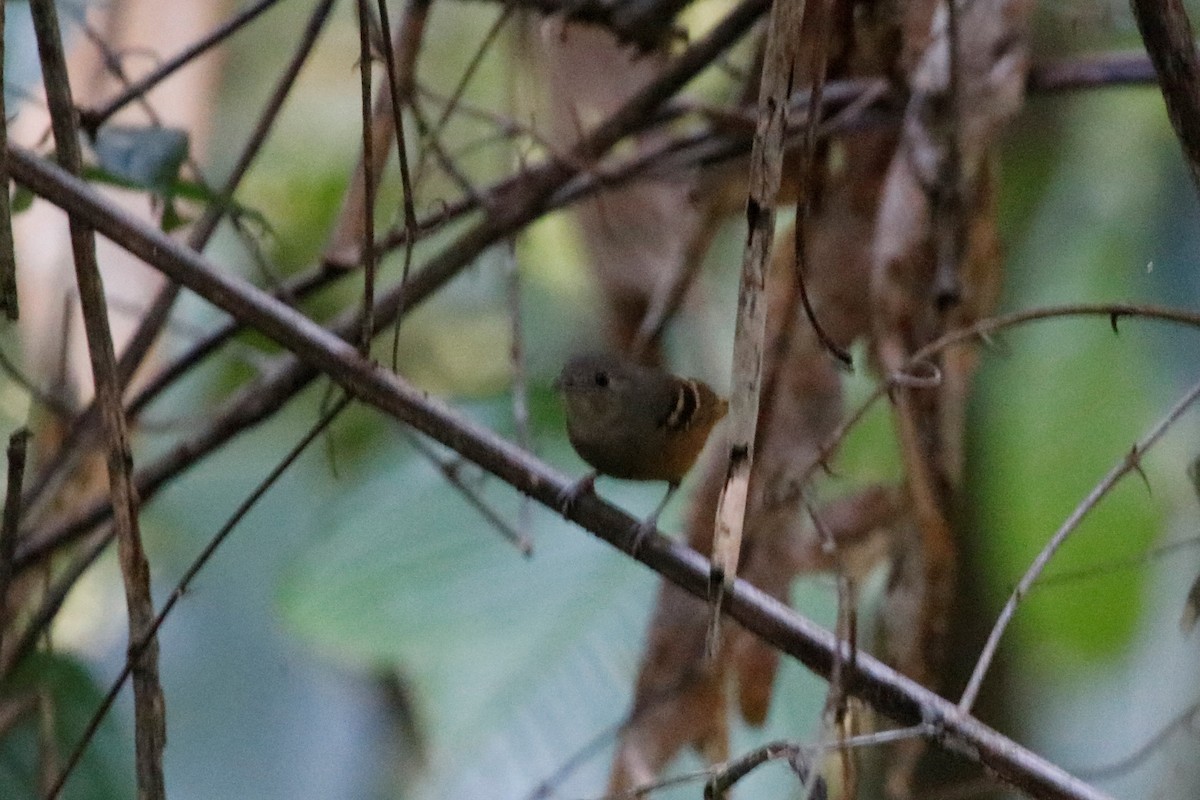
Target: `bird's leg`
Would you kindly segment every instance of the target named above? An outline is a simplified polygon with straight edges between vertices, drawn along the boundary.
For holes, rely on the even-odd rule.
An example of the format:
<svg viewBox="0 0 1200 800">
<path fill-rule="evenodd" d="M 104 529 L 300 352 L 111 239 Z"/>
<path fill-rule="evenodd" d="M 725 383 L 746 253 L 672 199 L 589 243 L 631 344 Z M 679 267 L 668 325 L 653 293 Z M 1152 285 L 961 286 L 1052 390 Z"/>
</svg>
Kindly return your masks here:
<svg viewBox="0 0 1200 800">
<path fill-rule="evenodd" d="M 557 505 L 563 516 L 568 515 L 579 498 L 586 494 L 594 492 L 594 484 L 599 472 L 592 471 L 561 492 L 556 499 Z"/>
<path fill-rule="evenodd" d="M 634 539 L 631 552 L 636 555 L 650 534 L 656 531 L 658 518 L 679 486 L 679 482 L 670 482 L 666 493 L 656 509 L 644 520 L 636 525 L 634 529 Z"/>
</svg>

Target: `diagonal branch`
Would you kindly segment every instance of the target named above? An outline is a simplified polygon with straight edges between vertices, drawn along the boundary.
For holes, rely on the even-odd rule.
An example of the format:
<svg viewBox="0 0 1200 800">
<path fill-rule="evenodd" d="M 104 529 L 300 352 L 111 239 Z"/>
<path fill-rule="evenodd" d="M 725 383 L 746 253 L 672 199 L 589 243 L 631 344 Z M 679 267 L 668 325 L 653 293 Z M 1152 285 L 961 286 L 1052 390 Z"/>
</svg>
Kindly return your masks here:
<svg viewBox="0 0 1200 800">
<path fill-rule="evenodd" d="M 353 396 L 444 444 L 547 507 L 557 509 L 560 495 L 572 481 L 535 457 L 388 372 L 362 359 L 352 345 L 251 285 L 216 269 L 199 255 L 177 245 L 166 236 L 108 205 L 88 185 L 16 148 L 12 152 L 15 176 L 36 192 L 57 203 L 67 203 L 98 230 L 218 307 L 294 352 L 310 369 L 325 373 Z M 924 723 L 938 744 L 983 765 L 1008 782 L 1037 797 L 1069 800 L 1103 800 L 1107 797 L 971 717 L 958 713 L 954 705 L 860 651 L 851 667 L 846 643 L 743 581 L 734 582 L 726 597 L 728 613 L 748 630 L 828 678 L 838 650 L 846 671 L 846 689 L 904 725 Z M 633 556 L 695 597 L 707 597 L 709 560 L 684 545 L 655 536 Z M 616 547 L 631 553 L 636 519 L 597 496 L 585 494 L 572 509 L 569 518 Z"/>
<path fill-rule="evenodd" d="M 997 650 L 1002 636 L 1021 602 L 1069 535 L 1076 530 L 1084 518 L 1111 490 L 1123 478 L 1132 471 L 1141 472 L 1141 460 L 1144 455 L 1200 396 L 1200 382 L 1197 382 L 1103 478 L 1063 523 L 1035 558 L 1006 602 L 992 629 L 959 702 L 959 709 L 964 713 L 969 713 L 977 697 L 983 681 Z"/>
<path fill-rule="evenodd" d="M 257 4 L 238 13 L 204 37 L 198 40 L 182 52 L 163 63 L 146 76 L 128 87 L 117 97 L 98 109 L 82 110 L 79 115 L 81 128 L 94 138 L 97 131 L 111 116 L 131 102 L 143 98 L 156 85 L 213 47 L 221 43 L 280 0 L 261 0 Z"/>
</svg>

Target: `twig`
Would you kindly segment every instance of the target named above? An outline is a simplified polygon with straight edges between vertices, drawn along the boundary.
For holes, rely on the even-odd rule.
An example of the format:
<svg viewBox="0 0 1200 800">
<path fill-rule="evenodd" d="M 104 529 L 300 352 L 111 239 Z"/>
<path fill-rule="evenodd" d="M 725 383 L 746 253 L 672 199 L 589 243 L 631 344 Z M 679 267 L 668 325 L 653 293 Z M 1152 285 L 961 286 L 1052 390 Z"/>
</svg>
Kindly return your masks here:
<svg viewBox="0 0 1200 800">
<path fill-rule="evenodd" d="M 802 503 L 818 534 L 822 550 L 833 563 L 837 589 L 837 608 L 835 632 L 848 646 L 848 659 L 843 661 L 841 648 L 835 653 L 823 715 L 836 732 L 837 739 L 840 743 L 845 740 L 845 729 L 843 723 L 847 713 L 848 697 L 845 682 L 847 667 L 852 668 L 857 656 L 857 615 L 852 582 L 847 573 L 841 551 L 835 537 L 806 496 L 802 495 Z M 853 764 L 851 754 L 847 748 L 840 748 L 843 772 L 843 784 L 849 797 L 858 794 L 852 788 Z"/>
<path fill-rule="evenodd" d="M 19 386 L 29 394 L 33 401 L 40 404 L 54 413 L 64 417 L 69 416 L 72 411 L 69 403 L 48 389 L 44 389 L 35 384 L 9 357 L 0 347 L 0 368 L 11 381 Z"/>
<path fill-rule="evenodd" d="M 1200 537 L 1191 537 L 1153 547 L 1144 552 L 1125 558 L 1108 560 L 1082 568 L 1057 571 L 1040 577 L 1030 591 L 1040 591 L 1057 588 L 1095 577 L 1112 574 L 1120 570 L 1143 566 L 1176 552 L 1200 546 Z"/>
<path fill-rule="evenodd" d="M 811 789 L 811 796 L 817 800 L 826 800 L 827 792 L 823 779 L 813 772 L 810 748 L 791 742 L 772 742 L 730 762 L 714 772 L 706 784 L 703 793 L 704 800 L 724 800 L 734 785 L 752 771 L 768 761 L 786 759 L 796 773 L 807 793 Z"/>
<path fill-rule="evenodd" d="M 819 342 L 839 363 L 848 368 L 853 364 L 848 352 L 831 338 L 821 324 L 812 305 L 807 286 L 806 275 L 809 270 L 807 240 L 808 223 L 811 218 L 815 195 L 818 190 L 818 169 L 816 154 L 819 124 L 823 113 L 823 94 L 825 89 L 828 61 L 828 42 L 831 37 L 832 19 L 831 4 L 822 2 L 818 6 L 816 35 L 810 38 L 813 43 L 812 87 L 805 115 L 802 150 L 800 162 L 800 198 L 797 206 L 794 227 L 794 260 L 793 267 L 801 307 Z"/>
<path fill-rule="evenodd" d="M 505 256 L 507 263 L 507 296 L 510 321 L 510 360 L 512 375 L 512 412 L 518 444 L 528 451 L 534 452 L 530 421 L 528 390 L 528 373 L 526 361 L 521 289 L 521 273 L 515 250 L 515 241 L 509 240 L 505 246 Z M 518 511 L 517 529 L 526 536 L 531 529 L 531 505 L 528 497 L 522 495 Z"/>
<path fill-rule="evenodd" d="M 21 636 L 0 662 L 0 683 L 8 679 L 12 672 L 34 648 L 43 632 L 47 630 L 59 611 L 67 596 L 80 577 L 95 561 L 104 550 L 112 537 L 112 531 L 110 526 L 95 531 L 77 547 L 72 550 L 70 564 L 55 575 L 55 582 L 42 591 L 38 608 L 30 617 Z"/>
<path fill-rule="evenodd" d="M 138 415 L 169 386 L 208 356 L 212 354 L 244 329 L 235 321 L 228 321 L 213 330 L 146 381 L 128 403 L 127 410 L 131 417 Z M 325 287 L 345 274 L 339 271 L 332 271 L 319 267 L 313 271 L 284 282 L 271 295 L 292 304 Z"/>
<path fill-rule="evenodd" d="M 1091 780 L 1106 780 L 1125 774 L 1135 768 L 1147 758 L 1171 736 L 1178 731 L 1193 725 L 1200 713 L 1200 703 L 1194 703 L 1170 721 L 1144 744 L 1129 755 L 1114 763 L 1099 767 L 1081 769 L 1080 773 L 1087 776 Z"/>
<path fill-rule="evenodd" d="M 1197 53 L 1194 34 L 1182 0 L 1131 0 L 1130 5 L 1148 53 L 1157 73 L 1168 115 L 1181 147 L 1196 189 L 1200 192 L 1200 57 Z"/>
<path fill-rule="evenodd" d="M 906 365 L 908 371 L 927 363 L 930 357 L 955 344 L 976 339 L 1010 328 L 1037 321 L 1082 316 L 1101 316 L 1109 319 L 1114 324 L 1121 317 L 1145 318 L 1171 322 L 1200 329 L 1200 313 L 1186 310 L 1159 306 L 1124 303 L 1097 303 L 1051 306 L 1014 312 L 980 320 L 966 327 L 950 331 L 924 346 L 910 356 Z M 782 493 L 779 503 L 794 502 L 798 490 L 825 464 L 848 434 L 866 415 L 876 402 L 886 395 L 893 386 L 903 382 L 911 385 L 911 376 L 905 371 L 887 377 L 865 398 L 855 411 L 844 419 L 821 446 L 812 461 L 798 474 L 793 491 Z"/>
<path fill-rule="evenodd" d="M 533 554 L 533 545 L 527 535 L 515 529 L 481 498 L 478 493 L 465 483 L 460 475 L 461 462 L 448 461 L 441 457 L 415 433 L 406 430 L 407 438 L 414 448 L 432 464 L 452 487 L 488 522 L 508 541 L 512 544 L 527 558 Z"/>
<path fill-rule="evenodd" d="M 394 54 L 389 60 L 389 80 L 380 86 L 372 112 L 372 140 L 380 145 L 369 155 L 361 153 L 343 197 L 341 207 L 325 247 L 323 259 L 327 266 L 348 268 L 357 265 L 364 244 L 363 215 L 367 199 L 367 175 L 372 177 L 372 191 L 377 188 L 386 163 L 391 142 L 395 139 L 398 130 L 402 131 L 403 118 L 396 109 L 408 100 L 413 82 L 413 72 L 423 36 L 430 0 L 410 0 L 392 41 L 386 47 Z M 411 196 L 411 186 L 404 187 L 406 198 Z M 406 212 L 405 231 L 410 227 Z"/>
<path fill-rule="evenodd" d="M 262 0 L 258 4 L 242 11 L 173 58 L 165 62 L 149 74 L 128 88 L 102 108 L 93 110 L 80 110 L 80 128 L 93 137 L 101 125 L 115 113 L 130 102 L 140 99 L 161 81 L 192 60 L 223 41 L 280 0 Z"/>
<path fill-rule="evenodd" d="M 1080 56 L 1051 61 L 1032 66 L 1028 76 L 1027 90 L 1032 93 L 1048 93 L 1155 83 L 1156 78 L 1153 66 L 1144 52 L 1116 52 L 1085 56 Z"/>
<path fill-rule="evenodd" d="M 781 181 L 784 136 L 799 36 L 806 2 L 778 0 L 772 4 L 758 106 L 758 122 L 752 146 L 746 214 L 748 231 L 742 262 L 731 368 L 728 432 L 728 458 L 725 481 L 720 493 L 716 513 L 710 580 L 711 615 L 707 648 L 710 658 L 717 653 L 722 597 L 736 577 L 753 462 L 763 368 L 767 304 L 764 292 L 775 227 L 775 205 Z"/>
<path fill-rule="evenodd" d="M 875 733 L 865 734 L 837 741 L 807 745 L 789 741 L 770 742 L 726 763 L 645 784 L 618 795 L 608 795 L 603 800 L 638 800 L 655 791 L 687 783 L 706 781 L 704 797 L 709 798 L 715 792 L 727 792 L 732 785 L 758 767 L 772 760 L 801 756 L 815 760 L 822 753 L 878 746 L 916 737 L 932 735 L 929 727 L 921 724 L 905 728 L 886 730 Z M 806 782 L 806 791 L 815 788 L 815 782 Z"/>
<path fill-rule="evenodd" d="M 431 142 L 436 142 L 439 138 L 450 118 L 456 111 L 465 91 L 478 69 L 484 57 L 493 44 L 515 9 L 515 5 L 506 4 L 483 37 L 481 41 L 445 103 L 434 125 L 422 133 L 423 137 Z M 423 152 L 419 160 L 417 170 L 418 175 L 423 174 L 427 155 Z"/>
<path fill-rule="evenodd" d="M 166 734 L 164 701 L 158 675 L 157 640 L 148 634 L 153 616 L 149 566 L 142 546 L 138 524 L 138 498 L 131 478 L 132 462 L 126 419 L 121 404 L 121 392 L 101 276 L 96 259 L 94 231 L 75 215 L 69 216 L 69 228 L 79 294 L 96 395 L 107 438 L 109 486 L 128 613 L 130 642 L 146 640 L 146 645 L 134 661 L 136 770 L 139 797 L 148 800 L 166 798 L 161 765 Z M 58 158 L 67 172 L 78 176 L 82 163 L 72 99 L 54 0 L 32 0 L 31 8 Z"/>
<path fill-rule="evenodd" d="M 398 33 L 400 44 L 405 46 L 403 52 L 394 52 L 391 36 L 386 0 L 377 0 L 382 32 L 381 39 L 388 80 L 386 93 L 392 116 L 392 131 L 395 141 L 401 178 L 404 227 L 407 237 L 400 284 L 401 293 L 406 288 L 409 280 L 418 224 L 416 216 L 414 183 L 410 170 L 404 121 L 402 110 L 405 102 L 413 103 L 412 87 L 415 82 L 416 61 L 423 24 L 418 27 L 410 23 L 410 14 L 419 14 L 423 23 L 427 10 L 428 0 L 418 0 L 410 5 Z M 399 333 L 401 317 L 397 316 L 394 327 L 391 364 L 393 370 L 397 369 L 399 358 Z M 365 236 L 365 246 L 374 249 L 373 225 Z M 364 330 L 369 330 L 369 314 L 364 314 Z M 366 157 L 367 150 L 364 146 L 364 162 L 371 163 Z M 368 111 L 364 99 L 364 115 Z"/>
<path fill-rule="evenodd" d="M 359 338 L 359 350 L 364 357 L 368 357 L 374 328 L 373 319 L 376 273 L 375 222 L 374 222 L 377 179 L 380 170 L 364 168 L 362 172 L 364 199 L 361 210 L 362 238 L 359 247 L 363 269 L 362 325 Z M 356 4 L 359 35 L 360 100 L 362 124 L 362 163 L 372 165 L 376 164 L 372 106 L 371 71 L 373 62 L 370 40 L 370 21 L 367 0 L 357 0 Z M 379 150 L 387 152 L 385 143 Z M 394 96 L 394 91 L 388 91 L 388 95 Z M 384 38 L 389 33 L 384 29 Z"/>
<path fill-rule="evenodd" d="M 162 233 L 128 217 L 102 200 L 86 185 L 18 149 L 13 149 L 14 174 L 35 192 L 67 204 L 97 228 L 196 293 L 294 352 L 306 367 L 280 369 L 277 377 L 286 388 L 304 385 L 316 371 L 324 372 L 357 398 L 425 433 L 549 508 L 558 508 L 558 497 L 572 484 L 570 478 L 379 367 L 362 360 L 351 345 L 287 306 L 177 245 Z M 859 653 L 854 670 L 846 675 L 848 689 L 903 725 L 927 723 L 938 743 L 984 765 L 1015 786 L 1042 799 L 1100 800 L 1107 797 L 974 719 L 958 712 L 954 705 L 864 653 Z M 822 675 L 829 676 L 836 648 L 844 646 L 837 637 L 739 579 L 726 594 L 726 610 L 745 628 Z M 709 560 L 684 545 L 656 535 L 633 556 L 695 597 L 708 597 Z M 591 493 L 578 499 L 568 518 L 627 553 L 632 550 L 637 520 Z M 179 464 L 167 463 L 145 480 L 160 480 Z M 175 456 L 192 463 L 195 453 L 182 453 Z M 209 435 L 220 439 L 220 430 Z"/>
<path fill-rule="evenodd" d="M 1115 485 L 1129 472 L 1141 472 L 1141 458 L 1200 396 L 1200 382 L 1197 382 L 1104 477 L 1075 509 L 1038 554 L 1006 602 L 994 625 L 958 704 L 959 710 L 965 714 L 970 712 L 977 697 L 983 680 L 998 648 L 999 642 L 1020 603 L 1064 541 L 1076 529 L 1083 519 Z"/>
<path fill-rule="evenodd" d="M 922 187 L 929 198 L 934 231 L 935 267 L 932 289 L 936 308 L 943 315 L 960 302 L 962 293 L 960 273 L 967 242 L 967 227 L 962 140 L 963 118 L 959 15 L 957 0 L 947 0 L 945 7 L 947 11 L 945 33 L 948 51 L 947 66 L 948 78 L 945 96 L 945 107 L 939 110 L 938 138 L 944 154 L 933 182 Z"/>
</svg>

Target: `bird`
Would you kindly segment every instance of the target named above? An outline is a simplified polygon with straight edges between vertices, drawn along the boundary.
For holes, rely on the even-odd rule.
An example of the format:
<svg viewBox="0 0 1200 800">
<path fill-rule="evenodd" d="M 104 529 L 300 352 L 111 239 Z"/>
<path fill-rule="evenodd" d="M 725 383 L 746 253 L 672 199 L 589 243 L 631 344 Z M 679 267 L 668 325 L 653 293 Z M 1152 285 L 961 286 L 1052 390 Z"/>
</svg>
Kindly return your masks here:
<svg viewBox="0 0 1200 800">
<path fill-rule="evenodd" d="M 677 376 L 658 368 L 640 365 L 611 354 L 584 354 L 568 359 L 553 385 L 565 398 L 567 436 L 578 455 L 594 470 L 559 495 L 559 505 L 564 514 L 583 493 L 593 491 L 597 475 L 640 481 L 665 481 L 668 485 L 667 492 L 653 513 L 635 527 L 633 549 L 636 553 L 656 526 L 657 519 L 702 451 L 712 429 L 727 412 L 728 402 L 702 381 Z"/>
</svg>

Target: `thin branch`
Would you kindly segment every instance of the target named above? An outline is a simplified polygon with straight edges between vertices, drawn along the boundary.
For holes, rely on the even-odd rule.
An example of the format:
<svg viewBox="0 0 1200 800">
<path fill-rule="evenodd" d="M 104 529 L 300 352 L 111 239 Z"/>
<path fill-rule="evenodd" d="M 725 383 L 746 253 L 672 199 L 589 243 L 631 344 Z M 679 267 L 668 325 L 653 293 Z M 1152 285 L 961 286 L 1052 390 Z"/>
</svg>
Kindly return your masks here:
<svg viewBox="0 0 1200 800">
<path fill-rule="evenodd" d="M 14 174 L 37 193 L 69 205 L 105 234 L 202 297 L 292 351 L 308 368 L 279 370 L 281 378 L 302 386 L 310 375 L 322 371 L 358 399 L 434 438 L 549 508 L 558 508 L 558 498 L 571 484 L 571 479 L 389 372 L 361 359 L 353 346 L 282 303 L 214 266 L 197 254 L 179 247 L 163 234 L 109 206 L 85 184 L 19 149 L 13 149 Z M 981 764 L 1020 789 L 1045 799 L 1100 800 L 1106 796 L 958 710 L 954 705 L 862 652 L 845 678 L 848 689 L 903 725 L 926 724 L 939 744 Z M 792 609 L 738 579 L 726 595 L 727 610 L 743 627 L 828 678 L 836 650 L 846 646 L 832 633 L 797 615 Z M 695 597 L 708 597 L 709 561 L 685 545 L 655 535 L 633 556 Z M 568 517 L 615 547 L 631 554 L 638 520 L 591 493 L 575 502 Z"/>
<path fill-rule="evenodd" d="M 816 17 L 818 30 L 813 40 L 812 88 L 805 115 L 802 151 L 800 162 L 800 198 L 797 206 L 794 227 L 794 269 L 800 305 L 820 344 L 844 367 L 852 368 L 852 360 L 848 352 L 831 338 L 819 321 L 809 295 L 806 278 L 809 269 L 807 230 L 818 188 L 818 164 L 816 159 L 819 127 L 823 111 L 823 95 L 825 88 L 828 63 L 828 43 L 832 34 L 832 3 L 820 2 Z"/>
<path fill-rule="evenodd" d="M 1156 79 L 1154 68 L 1144 52 L 1112 52 L 1103 54 L 1071 57 L 1042 63 L 1032 67 L 1027 77 L 1027 91 L 1034 93 L 1054 93 L 1087 89 L 1097 89 L 1129 85 L 1153 84 Z"/>
<path fill-rule="evenodd" d="M 127 424 L 121 402 L 121 391 L 102 281 L 97 263 L 94 231 L 83 221 L 72 214 L 68 221 L 81 307 L 97 400 L 107 439 L 109 485 L 128 614 L 130 643 L 146 639 L 146 645 L 133 662 L 135 715 L 136 770 L 139 797 L 148 800 L 165 798 L 162 761 L 166 733 L 164 700 L 158 674 L 158 642 L 149 631 L 153 616 L 149 568 L 138 527 L 138 497 L 132 481 L 132 461 Z M 68 174 L 79 175 L 83 165 L 57 15 L 53 0 L 32 0 L 31 9 L 58 158 Z"/>
<path fill-rule="evenodd" d="M 1006 329 L 1038 321 L 1081 316 L 1099 316 L 1109 319 L 1115 328 L 1117 320 L 1123 317 L 1152 319 L 1200 328 L 1200 313 L 1167 307 L 1125 303 L 1099 303 L 1052 306 L 1014 312 L 980 320 L 971 325 L 948 332 L 918 350 L 910 356 L 903 370 L 888 376 L 866 397 L 855 411 L 844 419 L 821 446 L 812 461 L 800 471 L 791 491 L 781 493 L 780 503 L 794 502 L 798 492 L 816 472 L 824 466 L 852 429 L 865 418 L 870 409 L 896 385 L 914 385 L 912 370 L 929 365 L 929 359 L 952 345 L 979 339 Z M 916 384 L 929 383 L 918 377 Z"/>
<path fill-rule="evenodd" d="M 836 538 L 807 497 L 802 495 L 802 503 L 818 535 L 822 551 L 833 563 L 836 582 L 836 620 L 835 631 L 840 639 L 847 643 L 849 651 L 848 663 L 852 666 L 857 656 L 857 612 L 853 585 L 848 573 Z M 838 649 L 834 660 L 829 681 L 829 688 L 823 711 L 826 724 L 834 729 L 839 741 L 845 740 L 845 729 L 843 722 L 846 718 L 848 707 L 848 696 L 845 685 L 845 675 L 847 664 L 842 658 L 842 650 Z M 853 796 L 857 794 L 853 789 L 853 765 L 851 753 L 845 747 L 840 750 L 843 775 L 842 785 L 847 788 L 847 794 Z"/>
<path fill-rule="evenodd" d="M 466 89 L 475 75 L 485 56 L 510 18 L 516 5 L 506 4 L 482 38 L 471 59 L 445 102 L 437 120 L 428 130 L 422 132 L 423 138 L 431 142 L 438 141 L 450 118 L 456 111 Z M 426 153 L 423 152 L 418 162 L 417 173 L 422 175 L 426 162 Z"/>
<path fill-rule="evenodd" d="M 378 145 L 371 154 L 361 153 L 343 196 L 340 209 L 324 250 L 323 260 L 327 266 L 352 268 L 358 265 L 364 243 L 363 217 L 370 187 L 372 195 L 377 188 L 386 163 L 391 141 L 398 140 L 397 131 L 403 131 L 403 118 L 397 109 L 409 99 L 414 81 L 413 72 L 422 41 L 431 0 L 410 0 L 392 41 L 387 42 L 386 49 L 393 54 L 388 60 L 388 80 L 378 91 L 371 114 L 372 138 Z M 411 194 L 411 186 L 405 186 L 406 210 L 404 230 L 410 230 L 407 208 Z"/>
<path fill-rule="evenodd" d="M 828 794 L 824 780 L 812 768 L 813 758 L 809 747 L 791 742 L 773 742 L 754 750 L 722 766 L 706 783 L 703 794 L 704 800 L 724 800 L 735 784 L 763 764 L 774 760 L 785 759 L 792 766 L 805 789 L 806 795 L 819 800 L 826 800 Z"/>
<path fill-rule="evenodd" d="M 1079 771 L 1088 776 L 1090 780 L 1108 780 L 1125 774 L 1134 769 L 1164 744 L 1164 742 L 1177 732 L 1192 727 L 1200 714 L 1200 703 L 1194 703 L 1171 720 L 1145 743 L 1129 755 L 1114 763 L 1099 767 L 1085 768 Z"/>
<path fill-rule="evenodd" d="M 71 404 L 59 397 L 48 389 L 44 389 L 35 384 L 9 357 L 0 347 L 0 368 L 10 380 L 26 391 L 35 403 L 40 404 L 53 413 L 66 417 L 72 412 Z"/>
<path fill-rule="evenodd" d="M 452 461 L 444 459 L 416 434 L 406 430 L 407 438 L 412 446 L 441 473 L 444 479 L 505 539 L 519 550 L 523 556 L 530 557 L 533 553 L 533 546 L 528 536 L 514 528 L 496 511 L 483 500 L 461 477 L 461 461 Z"/>
<path fill-rule="evenodd" d="M 510 344 L 509 351 L 512 376 L 512 413 L 518 444 L 527 451 L 534 452 L 530 420 L 528 392 L 528 372 L 526 360 L 522 296 L 521 272 L 515 250 L 515 242 L 509 239 L 504 248 L 507 271 L 507 297 L 510 320 Z M 522 496 L 519 508 L 517 529 L 527 539 L 532 526 L 531 506 L 528 497 Z M 530 542 L 530 555 L 532 552 L 532 543 Z"/>
<path fill-rule="evenodd" d="M 1004 633 L 1018 606 L 1068 536 L 1075 531 L 1084 518 L 1127 473 L 1141 471 L 1141 460 L 1145 454 L 1200 396 L 1199 380 L 1102 479 L 1064 522 L 1039 553 L 1025 573 L 1003 607 L 989 635 L 958 705 L 961 712 L 965 714 L 970 712 Z"/>
<path fill-rule="evenodd" d="M 1123 570 L 1128 570 L 1147 565 L 1179 551 L 1200 547 L 1200 537 L 1190 537 L 1153 547 L 1141 553 L 1124 558 L 1107 560 L 1085 567 L 1057 571 L 1040 577 L 1031 590 L 1040 592 L 1049 589 L 1060 588 L 1093 578 L 1110 575 Z"/>
<path fill-rule="evenodd" d="M 364 168 L 362 174 L 364 189 L 364 200 L 361 210 L 362 239 L 360 245 L 363 269 L 362 325 L 359 340 L 359 350 L 365 357 L 369 357 L 373 328 L 373 317 L 376 278 L 377 254 L 375 246 L 375 212 L 376 186 L 380 171 Z M 372 64 L 372 54 L 370 40 L 370 19 L 367 0 L 357 0 L 356 4 L 359 35 L 360 100 L 362 124 L 361 134 L 363 163 L 373 165 L 377 162 L 374 155 L 376 145 L 373 128 L 371 76 Z M 379 149 L 386 152 L 386 144 Z"/>
<path fill-rule="evenodd" d="M 127 411 L 132 418 L 139 415 L 149 404 L 178 379 L 241 332 L 244 328 L 235 321 L 228 321 L 213 330 L 147 380 L 128 402 Z M 299 275 L 285 282 L 272 292 L 272 296 L 293 305 L 345 275 L 339 271 L 333 271 L 318 267 L 315 271 Z"/>
<path fill-rule="evenodd" d="M 130 102 L 140 99 L 156 85 L 192 60 L 229 37 L 280 0 L 261 0 L 258 4 L 240 12 L 206 36 L 202 38 L 134 84 L 128 87 L 117 97 L 100 109 L 79 111 L 80 127 L 93 138 L 100 126 L 114 114 Z"/>
<path fill-rule="evenodd" d="M 397 52 L 392 43 L 386 0 L 377 0 L 382 32 L 381 38 L 387 77 L 386 92 L 392 116 L 391 130 L 395 140 L 401 181 L 404 228 L 408 240 L 405 248 L 400 286 L 401 293 L 408 286 L 418 224 L 416 216 L 414 183 L 410 169 L 403 112 L 403 103 L 408 102 L 416 109 L 412 92 L 415 81 L 416 62 L 424 20 L 428 9 L 428 0 L 417 0 L 410 4 L 397 35 L 403 50 Z M 393 332 L 391 366 L 396 371 L 399 359 L 399 333 L 401 317 L 397 316 Z M 374 226 L 364 236 L 364 246 L 374 249 Z M 364 330 L 369 330 L 370 314 L 364 314 Z M 409 16 L 420 15 L 421 23 L 418 27 Z M 364 146 L 364 161 L 371 164 L 371 159 L 366 157 L 367 151 Z M 364 115 L 368 109 L 364 103 Z"/>
</svg>

